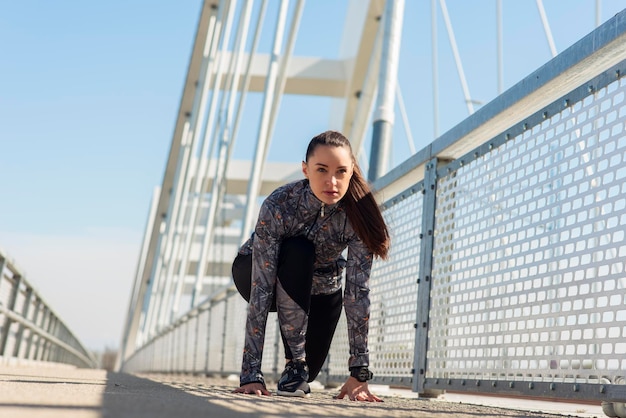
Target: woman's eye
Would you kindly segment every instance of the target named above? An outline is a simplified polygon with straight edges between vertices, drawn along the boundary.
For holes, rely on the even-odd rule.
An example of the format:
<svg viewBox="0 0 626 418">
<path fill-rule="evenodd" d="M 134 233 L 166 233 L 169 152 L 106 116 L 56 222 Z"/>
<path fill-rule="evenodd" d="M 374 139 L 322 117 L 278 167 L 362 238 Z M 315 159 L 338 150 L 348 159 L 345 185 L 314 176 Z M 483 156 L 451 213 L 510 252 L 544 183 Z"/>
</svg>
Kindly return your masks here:
<svg viewBox="0 0 626 418">
<path fill-rule="evenodd" d="M 320 167 L 316 170 L 319 172 L 326 172 L 326 169 L 324 168 Z"/>
</svg>

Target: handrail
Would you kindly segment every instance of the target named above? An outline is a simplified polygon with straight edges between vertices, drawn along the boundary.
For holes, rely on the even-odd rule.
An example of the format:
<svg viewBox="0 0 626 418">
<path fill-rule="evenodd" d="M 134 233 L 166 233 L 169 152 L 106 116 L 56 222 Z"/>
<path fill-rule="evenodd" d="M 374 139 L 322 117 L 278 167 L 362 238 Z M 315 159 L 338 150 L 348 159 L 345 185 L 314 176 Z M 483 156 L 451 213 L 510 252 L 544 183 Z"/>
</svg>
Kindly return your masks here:
<svg viewBox="0 0 626 418">
<path fill-rule="evenodd" d="M 13 261 L 0 248 L 0 358 L 66 363 L 80 367 L 94 368 L 98 365 L 94 355 L 85 348 L 50 306 L 26 279 L 24 275 Z"/>
</svg>

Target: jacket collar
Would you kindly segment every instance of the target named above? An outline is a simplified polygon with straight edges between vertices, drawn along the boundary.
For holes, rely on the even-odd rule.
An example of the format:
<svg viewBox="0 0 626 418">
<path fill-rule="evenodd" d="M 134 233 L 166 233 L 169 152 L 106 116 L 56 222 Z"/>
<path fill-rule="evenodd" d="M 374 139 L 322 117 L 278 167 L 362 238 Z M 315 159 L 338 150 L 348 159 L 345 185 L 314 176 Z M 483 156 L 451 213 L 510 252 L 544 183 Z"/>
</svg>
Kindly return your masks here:
<svg viewBox="0 0 626 418">
<path fill-rule="evenodd" d="M 322 217 L 329 214 L 335 210 L 341 203 L 341 201 L 335 204 L 329 205 L 323 202 L 315 196 L 310 186 L 309 181 L 305 179 L 306 184 L 304 188 L 306 205 L 309 210 L 318 212 Z"/>
</svg>

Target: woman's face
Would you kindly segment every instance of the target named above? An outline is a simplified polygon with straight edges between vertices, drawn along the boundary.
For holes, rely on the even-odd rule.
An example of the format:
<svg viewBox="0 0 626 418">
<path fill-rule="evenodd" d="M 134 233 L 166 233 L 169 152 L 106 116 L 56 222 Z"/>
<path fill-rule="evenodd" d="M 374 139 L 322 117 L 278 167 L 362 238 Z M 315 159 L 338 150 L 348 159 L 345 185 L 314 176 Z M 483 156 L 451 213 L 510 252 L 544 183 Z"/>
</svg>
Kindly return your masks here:
<svg viewBox="0 0 626 418">
<path fill-rule="evenodd" d="M 328 205 L 336 204 L 346 194 L 353 171 L 353 164 L 349 148 L 342 146 L 338 146 L 318 145 L 307 161 L 302 163 L 302 169 L 305 177 L 309 179 L 310 187 L 317 198 Z"/>
</svg>

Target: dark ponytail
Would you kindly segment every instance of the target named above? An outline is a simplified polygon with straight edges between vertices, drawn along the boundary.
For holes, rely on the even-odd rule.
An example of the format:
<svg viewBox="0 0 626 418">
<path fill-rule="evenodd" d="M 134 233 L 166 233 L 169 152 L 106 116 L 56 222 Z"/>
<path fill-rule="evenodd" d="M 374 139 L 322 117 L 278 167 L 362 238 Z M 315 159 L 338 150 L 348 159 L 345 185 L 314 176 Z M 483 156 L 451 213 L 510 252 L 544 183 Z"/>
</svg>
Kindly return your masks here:
<svg viewBox="0 0 626 418">
<path fill-rule="evenodd" d="M 364 178 L 352 151 L 350 143 L 346 137 L 337 131 L 326 131 L 313 138 L 308 145 L 306 156 L 307 161 L 314 152 L 317 146 L 321 145 L 341 147 L 347 147 L 350 151 L 354 167 L 347 192 L 342 201 L 351 225 L 359 237 L 373 254 L 383 259 L 387 258 L 390 245 L 390 239 L 389 232 L 379 207 L 367 182 Z"/>
</svg>

